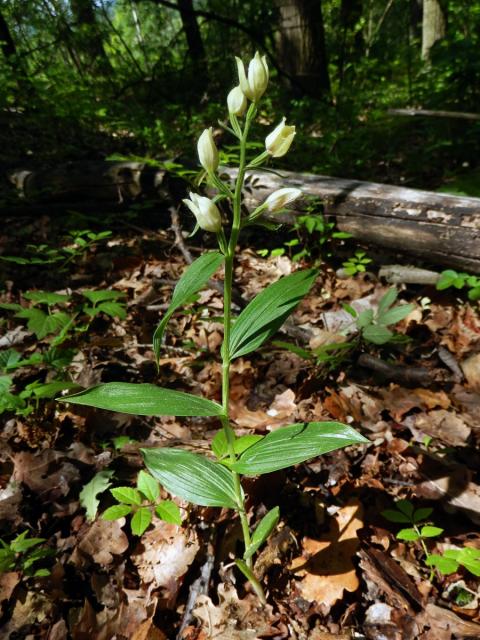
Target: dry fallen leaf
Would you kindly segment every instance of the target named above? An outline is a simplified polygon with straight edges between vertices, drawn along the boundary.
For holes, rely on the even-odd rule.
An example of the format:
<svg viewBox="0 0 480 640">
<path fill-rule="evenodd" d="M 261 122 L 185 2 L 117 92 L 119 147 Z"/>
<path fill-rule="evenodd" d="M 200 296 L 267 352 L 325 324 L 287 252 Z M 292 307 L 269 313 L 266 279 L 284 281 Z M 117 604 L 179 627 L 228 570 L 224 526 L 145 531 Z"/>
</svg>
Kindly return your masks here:
<svg viewBox="0 0 480 640">
<path fill-rule="evenodd" d="M 272 629 L 269 622 L 272 618 L 272 609 L 270 605 L 262 606 L 253 594 L 248 595 L 240 601 L 236 590 L 233 586 L 220 584 L 218 588 L 219 605 L 215 605 L 208 596 L 202 595 L 198 597 L 193 613 L 207 633 L 205 637 L 217 640 L 256 640 L 265 636 Z"/>
<path fill-rule="evenodd" d="M 109 565 L 113 560 L 113 555 L 120 555 L 126 551 L 128 547 L 128 539 L 122 528 L 125 523 L 125 517 L 114 521 L 109 521 L 100 519 L 91 524 L 81 538 L 76 549 L 72 554 L 71 561 L 78 566 L 83 566 L 85 563 L 85 557 L 102 566 Z"/>
<path fill-rule="evenodd" d="M 145 533 L 132 556 L 132 560 L 136 566 L 142 583 L 156 589 L 163 588 L 169 601 L 174 600 L 181 585 L 181 580 L 194 560 L 199 548 L 197 536 L 193 530 L 186 530 L 154 518 L 154 526 Z"/>
<path fill-rule="evenodd" d="M 305 538 L 303 542 L 303 554 L 292 561 L 290 568 L 296 575 L 302 578 L 298 585 L 299 591 L 304 599 L 311 602 L 315 601 L 330 608 L 343 596 L 344 590 L 353 592 L 359 587 L 359 581 L 352 561 L 359 547 L 357 532 L 363 525 L 363 507 L 357 500 L 351 500 L 335 514 L 329 532 L 319 539 Z"/>
</svg>

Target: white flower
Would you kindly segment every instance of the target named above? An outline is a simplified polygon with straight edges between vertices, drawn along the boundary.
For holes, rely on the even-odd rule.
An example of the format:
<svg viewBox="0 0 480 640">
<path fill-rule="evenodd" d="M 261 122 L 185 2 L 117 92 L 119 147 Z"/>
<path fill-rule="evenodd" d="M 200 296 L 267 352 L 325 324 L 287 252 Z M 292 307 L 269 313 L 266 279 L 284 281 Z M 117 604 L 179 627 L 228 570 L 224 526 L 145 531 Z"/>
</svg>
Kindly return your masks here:
<svg viewBox="0 0 480 640">
<path fill-rule="evenodd" d="M 191 192 L 189 193 L 190 199 L 183 199 L 183 203 L 187 206 L 194 215 L 200 228 L 213 233 L 218 233 L 221 229 L 222 226 L 220 213 L 216 205 L 213 201 L 206 197 Z"/>
<path fill-rule="evenodd" d="M 240 58 L 236 57 L 239 80 L 240 87 L 245 96 L 253 102 L 258 102 L 268 86 L 269 72 L 266 60 L 266 56 L 260 56 L 257 50 L 254 57 L 250 62 L 248 68 L 248 78 L 247 78 L 243 62 Z"/>
<path fill-rule="evenodd" d="M 266 211 L 273 213 L 282 209 L 302 195 L 301 190 L 296 188 L 282 188 L 270 194 L 263 204 L 266 205 Z"/>
<path fill-rule="evenodd" d="M 237 86 L 228 93 L 227 100 L 228 110 L 230 114 L 241 117 L 244 113 L 247 107 L 247 100 L 239 85 Z"/>
<path fill-rule="evenodd" d="M 207 172 L 215 172 L 219 164 L 219 158 L 218 151 L 213 138 L 213 130 L 211 126 L 210 128 L 204 130 L 199 139 L 197 145 L 198 154 L 200 163 Z"/>
<path fill-rule="evenodd" d="M 265 144 L 267 152 L 274 157 L 282 157 L 287 153 L 296 134 L 295 126 L 289 126 L 285 124 L 286 118 L 284 117 L 280 123 L 266 138 Z"/>
</svg>

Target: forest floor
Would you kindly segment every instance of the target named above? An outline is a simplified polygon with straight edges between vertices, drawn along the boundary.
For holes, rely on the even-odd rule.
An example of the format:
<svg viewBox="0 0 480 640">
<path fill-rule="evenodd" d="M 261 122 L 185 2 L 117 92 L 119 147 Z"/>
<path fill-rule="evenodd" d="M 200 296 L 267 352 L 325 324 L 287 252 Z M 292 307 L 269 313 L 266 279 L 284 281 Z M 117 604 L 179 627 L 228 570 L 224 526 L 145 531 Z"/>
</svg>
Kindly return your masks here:
<svg viewBox="0 0 480 640">
<path fill-rule="evenodd" d="M 0 536 L 4 543 L 0 581 L 0 637 L 13 639 L 253 640 L 257 638 L 309 640 L 386 639 L 443 640 L 480 637 L 480 560 L 472 554 L 443 572 L 425 565 L 426 554 L 442 554 L 448 550 L 480 549 L 480 428 L 480 364 L 471 355 L 480 350 L 480 320 L 477 303 L 468 303 L 456 290 L 436 291 L 434 287 L 400 286 L 400 299 L 413 304 L 413 309 L 394 329 L 405 338 L 379 347 L 359 340 L 343 361 L 336 351 L 326 364 L 306 356 L 325 345 L 344 340 L 341 331 L 352 321 L 342 304 L 374 309 L 389 287 L 375 276 L 377 269 L 340 280 L 328 260 L 320 265 L 317 282 L 277 338 L 301 348 L 296 353 L 270 342 L 250 357 L 236 360 L 232 369 L 231 414 L 240 434 L 264 434 L 293 422 L 335 420 L 354 425 L 371 443 L 340 450 L 291 469 L 248 480 L 249 514 L 252 525 L 277 503 L 282 517 L 278 528 L 256 560 L 255 571 L 265 584 L 268 604 L 263 608 L 231 562 L 240 543 L 240 526 L 230 511 L 195 507 L 179 502 L 183 516 L 182 527 L 156 519 L 141 538 L 132 534 L 127 520 L 105 521 L 100 514 L 113 503 L 107 486 L 133 485 L 141 466 L 140 447 L 176 446 L 206 452 L 219 424 L 212 418 L 146 418 L 60 404 L 51 398 L 60 393 L 53 381 L 86 386 L 109 381 L 149 382 L 219 400 L 222 296 L 215 288 L 202 291 L 186 312 L 172 318 L 157 375 L 151 344 L 152 334 L 186 265 L 170 229 L 153 230 L 136 223 L 113 223 L 111 236 L 74 245 L 56 237 L 57 223 L 47 217 L 9 221 L 0 235 L 1 254 L 44 256 L 44 263 L 3 263 L 3 315 L 0 351 L 3 422 L 0 450 Z M 285 255 L 263 259 L 252 246 L 238 251 L 235 276 L 239 294 L 247 301 L 267 285 L 301 267 Z M 409 541 L 396 533 L 412 526 L 424 529 L 425 540 Z M 79 493 L 98 473 L 104 481 L 89 499 Z M 361 354 L 382 360 L 376 371 L 358 363 Z M 118 291 L 123 298 L 96 297 L 87 291 Z M 402 513 L 384 518 L 399 499 Z M 408 524 L 411 507 L 423 510 Z M 46 539 L 28 548 L 29 537 Z M 189 247 L 195 258 L 201 249 Z M 24 531 L 29 535 L 12 543 Z"/>
</svg>

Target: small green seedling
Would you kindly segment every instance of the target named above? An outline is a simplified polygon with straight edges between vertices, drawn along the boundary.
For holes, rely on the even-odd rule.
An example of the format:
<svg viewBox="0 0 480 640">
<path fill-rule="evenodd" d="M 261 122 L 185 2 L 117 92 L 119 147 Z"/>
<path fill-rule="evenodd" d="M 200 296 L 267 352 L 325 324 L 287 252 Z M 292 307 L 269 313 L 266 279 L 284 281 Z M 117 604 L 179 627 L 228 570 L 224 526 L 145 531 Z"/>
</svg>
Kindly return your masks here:
<svg viewBox="0 0 480 640">
<path fill-rule="evenodd" d="M 0 539 L 0 573 L 4 573 L 12 571 L 20 571 L 26 577 L 44 577 L 50 575 L 50 571 L 46 568 L 36 568 L 37 563 L 50 557 L 56 553 L 51 549 L 46 547 L 42 544 L 46 541 L 44 538 L 28 538 L 29 531 L 24 531 L 11 541 L 10 544 Z"/>
<path fill-rule="evenodd" d="M 110 507 L 101 515 L 104 520 L 114 520 L 131 515 L 130 525 L 133 534 L 141 536 L 151 524 L 154 512 L 158 517 L 166 522 L 180 526 L 182 522 L 180 510 L 177 504 L 171 500 L 160 500 L 160 485 L 151 475 L 142 470 L 138 473 L 137 488 L 127 487 L 117 487 L 109 491 L 119 504 Z"/>
<path fill-rule="evenodd" d="M 57 268 L 62 269 L 69 263 L 85 255 L 98 243 L 108 238 L 112 235 L 112 231 L 105 231 L 97 233 L 90 231 L 86 230 L 71 231 L 67 239 L 68 244 L 62 248 L 50 247 L 46 244 L 41 244 L 37 245 L 31 244 L 26 244 L 24 256 L 0 256 L 1 260 L 19 265 L 40 266 L 60 263 Z"/>
<path fill-rule="evenodd" d="M 466 288 L 468 289 L 467 295 L 470 301 L 476 301 L 480 299 L 480 277 L 475 276 L 462 272 L 457 272 L 454 270 L 450 269 L 442 272 L 436 286 L 437 290 L 444 290 L 450 288 L 454 288 L 460 290 Z"/>
<path fill-rule="evenodd" d="M 389 327 L 403 320 L 414 308 L 414 304 L 406 304 L 394 305 L 398 295 L 398 291 L 392 286 L 380 300 L 376 312 L 372 309 L 368 309 L 358 314 L 351 306 L 343 306 L 355 319 L 356 326 L 365 342 L 380 345 L 386 344 L 395 338 L 395 334 Z"/>
<path fill-rule="evenodd" d="M 342 263 L 345 273 L 350 276 L 353 276 L 359 273 L 362 273 L 366 271 L 366 266 L 372 262 L 371 258 L 367 257 L 366 252 L 361 250 L 357 250 L 354 255 L 346 261 Z"/>
<path fill-rule="evenodd" d="M 436 568 L 441 574 L 448 575 L 457 572 L 460 566 L 464 567 L 467 571 L 480 578 L 480 549 L 468 547 L 458 549 L 448 549 L 444 551 L 442 555 L 434 554 L 430 554 L 425 561 L 428 566 Z"/>
<path fill-rule="evenodd" d="M 383 517 L 392 522 L 410 524 L 411 527 L 402 529 L 395 535 L 398 540 L 410 542 L 420 542 L 425 555 L 425 563 L 428 567 L 435 568 L 444 575 L 455 573 L 461 566 L 476 576 L 480 576 L 480 550 L 472 547 L 466 547 L 458 549 L 449 549 L 440 554 L 430 554 L 425 543 L 425 539 L 439 537 L 444 530 L 431 524 L 426 521 L 433 512 L 431 508 L 423 508 L 415 509 L 412 503 L 407 500 L 400 500 L 395 503 L 395 509 L 389 509 L 382 512 Z"/>
</svg>

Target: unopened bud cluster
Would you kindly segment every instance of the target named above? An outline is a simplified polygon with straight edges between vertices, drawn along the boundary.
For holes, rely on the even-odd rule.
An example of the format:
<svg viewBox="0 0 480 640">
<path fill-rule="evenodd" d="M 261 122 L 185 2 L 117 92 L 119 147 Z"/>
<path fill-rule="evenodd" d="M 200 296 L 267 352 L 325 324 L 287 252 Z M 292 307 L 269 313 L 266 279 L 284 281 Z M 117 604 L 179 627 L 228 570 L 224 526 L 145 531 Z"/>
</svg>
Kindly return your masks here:
<svg viewBox="0 0 480 640">
<path fill-rule="evenodd" d="M 242 60 L 236 56 L 239 84 L 230 91 L 227 97 L 227 106 L 235 135 L 241 139 L 241 144 L 245 144 L 247 125 L 243 136 L 237 119 L 246 115 L 247 124 L 256 112 L 256 106 L 268 87 L 269 71 L 266 58 L 257 52 L 249 63 L 247 72 Z M 221 214 L 215 202 L 206 197 L 191 193 L 190 198 L 183 201 L 194 215 L 200 229 L 219 234 L 222 229 Z M 286 119 L 284 116 L 281 121 L 265 139 L 265 152 L 253 161 L 251 166 L 258 166 L 269 157 L 280 158 L 288 152 L 296 133 L 295 126 L 286 125 Z M 197 148 L 200 164 L 216 185 L 220 180 L 215 175 L 219 165 L 219 153 L 213 135 L 213 127 L 204 130 L 197 143 Z M 301 190 L 293 188 L 284 188 L 273 192 L 257 210 L 248 219 L 253 220 L 262 212 L 274 213 L 282 209 L 300 196 Z M 248 101 L 253 103 L 247 113 Z"/>
</svg>

